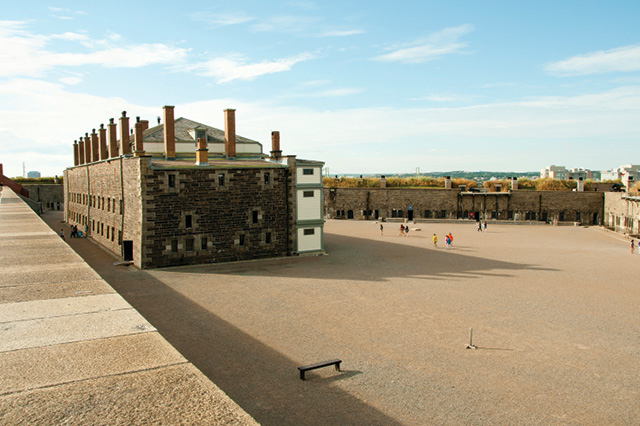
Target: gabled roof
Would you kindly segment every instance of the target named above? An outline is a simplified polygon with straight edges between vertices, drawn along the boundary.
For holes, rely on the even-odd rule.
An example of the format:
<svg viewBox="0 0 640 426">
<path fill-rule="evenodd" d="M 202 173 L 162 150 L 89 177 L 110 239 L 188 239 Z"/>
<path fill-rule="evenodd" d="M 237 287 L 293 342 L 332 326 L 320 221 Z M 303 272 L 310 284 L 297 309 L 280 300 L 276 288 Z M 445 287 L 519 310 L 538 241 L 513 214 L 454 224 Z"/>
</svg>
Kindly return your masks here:
<svg viewBox="0 0 640 426">
<path fill-rule="evenodd" d="M 196 142 L 190 131 L 196 129 L 201 130 L 205 130 L 208 143 L 225 143 L 225 131 L 181 117 L 175 120 L 175 132 L 176 142 Z M 164 142 L 164 124 L 160 124 L 144 131 L 144 142 Z M 246 143 L 259 144 L 259 142 L 236 135 L 236 143 Z"/>
</svg>

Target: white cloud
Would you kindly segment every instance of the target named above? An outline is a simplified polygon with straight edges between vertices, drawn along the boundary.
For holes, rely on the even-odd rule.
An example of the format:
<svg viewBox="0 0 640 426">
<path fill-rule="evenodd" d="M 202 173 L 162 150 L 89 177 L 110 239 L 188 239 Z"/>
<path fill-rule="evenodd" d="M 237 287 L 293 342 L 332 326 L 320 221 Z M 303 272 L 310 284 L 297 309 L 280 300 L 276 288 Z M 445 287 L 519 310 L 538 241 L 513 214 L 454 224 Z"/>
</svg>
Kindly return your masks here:
<svg viewBox="0 0 640 426">
<path fill-rule="evenodd" d="M 425 170 L 480 169 L 509 170 L 537 170 L 549 162 L 549 153 L 553 151 L 554 161 L 573 164 L 584 160 L 580 165 L 596 169 L 629 162 L 623 153 L 635 152 L 640 131 L 637 113 L 640 109 L 640 84 L 613 90 L 570 97 L 544 97 L 525 99 L 518 102 L 477 104 L 473 106 L 444 108 L 358 108 L 325 110 L 278 105 L 271 102 L 244 102 L 232 99 L 218 99 L 176 105 L 176 115 L 224 129 L 223 108 L 237 108 L 237 133 L 267 144 L 271 130 L 280 130 L 283 151 L 300 157 L 325 161 L 334 173 L 347 172 L 362 173 L 413 170 L 418 166 Z M 121 98 L 107 98 L 74 92 L 61 85 L 30 79 L 15 79 L 0 83 L 0 150 L 6 173 L 13 176 L 22 174 L 21 161 L 27 161 L 27 167 L 47 175 L 60 174 L 64 168 L 71 165 L 73 140 L 126 110 L 129 116 L 139 116 L 152 120 L 161 113 L 161 105 L 138 105 Z M 52 154 L 50 161 L 29 164 L 30 152 Z"/>
<path fill-rule="evenodd" d="M 108 40 L 91 40 L 84 34 L 68 32 L 46 36 L 31 34 L 25 30 L 26 23 L 18 21 L 0 21 L 0 76 L 8 77 L 17 76 L 39 76 L 52 69 L 59 67 L 69 67 L 87 65 L 99 65 L 113 68 L 120 67 L 124 68 L 139 67 L 154 64 L 172 64 L 179 63 L 185 60 L 188 50 L 159 43 L 115 46 Z M 101 46 L 101 49 L 86 53 L 56 52 L 46 49 L 52 40 L 62 40 L 72 42 L 77 42 L 86 47 Z"/>
<path fill-rule="evenodd" d="M 235 25 L 247 23 L 256 19 L 242 12 L 212 12 L 206 11 L 204 12 L 196 12 L 189 15 L 192 20 L 206 24 L 213 27 Z"/>
<path fill-rule="evenodd" d="M 266 18 L 250 27 L 252 30 L 260 32 L 301 33 L 306 33 L 317 26 L 322 19 L 318 16 L 285 15 Z"/>
<path fill-rule="evenodd" d="M 316 56 L 307 52 L 291 57 L 278 59 L 270 61 L 266 60 L 254 63 L 248 63 L 246 58 L 240 55 L 234 55 L 224 58 L 215 58 L 205 62 L 188 66 L 183 69 L 194 72 L 201 76 L 214 77 L 218 83 L 223 83 L 235 80 L 252 80 L 260 76 L 268 74 L 286 71 L 290 71 L 292 66 L 300 62 L 312 59 Z"/>
<path fill-rule="evenodd" d="M 83 80 L 81 77 L 77 76 L 67 76 L 69 77 L 65 77 L 59 78 L 59 81 L 64 84 L 69 85 L 76 85 L 82 82 Z"/>
<path fill-rule="evenodd" d="M 366 32 L 363 30 L 355 29 L 353 30 L 329 30 L 325 31 L 320 34 L 319 33 L 319 37 L 343 37 L 355 35 L 363 34 Z"/>
<path fill-rule="evenodd" d="M 598 51 L 576 56 L 560 61 L 552 63 L 546 66 L 546 70 L 555 74 L 567 76 L 597 74 L 601 74 L 611 72 L 627 72 L 640 71 L 640 45 L 631 45 L 604 51 Z"/>
<path fill-rule="evenodd" d="M 354 87 L 352 88 L 344 88 L 330 89 L 312 92 L 303 92 L 286 94 L 281 97 L 283 98 L 314 98 L 337 97 L 348 96 L 361 93 L 365 90 L 361 88 Z"/>
<path fill-rule="evenodd" d="M 468 44 L 458 41 L 461 37 L 473 31 L 473 26 L 469 24 L 465 24 L 457 27 L 446 28 L 440 31 L 433 33 L 428 36 L 406 44 L 389 48 L 390 52 L 374 57 L 375 60 L 386 62 L 421 63 L 436 59 L 447 54 L 458 53 L 465 48 Z"/>
</svg>

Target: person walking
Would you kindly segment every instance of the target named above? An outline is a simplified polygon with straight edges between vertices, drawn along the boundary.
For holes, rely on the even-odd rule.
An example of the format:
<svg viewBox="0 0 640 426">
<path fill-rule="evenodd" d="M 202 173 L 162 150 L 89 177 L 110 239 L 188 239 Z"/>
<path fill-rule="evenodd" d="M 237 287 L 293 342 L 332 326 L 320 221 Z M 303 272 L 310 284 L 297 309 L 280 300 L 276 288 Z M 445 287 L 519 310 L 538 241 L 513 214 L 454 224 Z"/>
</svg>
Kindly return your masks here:
<svg viewBox="0 0 640 426">
<path fill-rule="evenodd" d="M 485 230 L 486 232 L 487 226 L 487 224 L 486 219 L 483 223 L 484 232 Z"/>
<path fill-rule="evenodd" d="M 631 242 L 631 254 L 634 254 L 634 239 L 632 239 Z M 639 245 L 640 247 L 640 242 Z"/>
<path fill-rule="evenodd" d="M 432 241 L 433 239 L 434 248 L 438 248 L 437 247 L 438 238 L 436 234 L 434 233 L 433 237 Z"/>
<path fill-rule="evenodd" d="M 380 223 L 380 235 L 383 236 L 383 225 L 384 224 Z"/>
<path fill-rule="evenodd" d="M 445 248 L 448 249 L 450 248 L 450 240 L 449 235 L 445 235 Z"/>
<path fill-rule="evenodd" d="M 449 244 L 451 248 L 452 246 L 453 238 L 452 233 L 449 233 L 448 235 L 449 239 Z"/>
<path fill-rule="evenodd" d="M 404 226 L 402 223 L 400 226 L 399 236 L 404 236 Z"/>
<path fill-rule="evenodd" d="M 481 222 L 478 221 L 477 224 L 477 230 L 478 232 L 482 232 L 482 226 Z"/>
<path fill-rule="evenodd" d="M 407 226 L 409 225 L 405 226 L 405 237 L 409 237 L 409 226 Z"/>
</svg>

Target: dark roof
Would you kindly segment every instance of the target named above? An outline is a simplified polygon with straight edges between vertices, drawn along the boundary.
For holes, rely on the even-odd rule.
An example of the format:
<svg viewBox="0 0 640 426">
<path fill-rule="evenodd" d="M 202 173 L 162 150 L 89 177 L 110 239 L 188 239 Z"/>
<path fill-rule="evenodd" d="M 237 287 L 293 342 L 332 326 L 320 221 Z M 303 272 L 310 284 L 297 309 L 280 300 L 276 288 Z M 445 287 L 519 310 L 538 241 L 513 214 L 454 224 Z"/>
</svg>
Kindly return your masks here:
<svg viewBox="0 0 640 426">
<path fill-rule="evenodd" d="M 176 141 L 189 142 L 196 142 L 188 131 L 195 129 L 203 129 L 206 133 L 208 143 L 225 143 L 225 131 L 209 126 L 181 117 L 175 120 L 175 133 Z M 144 142 L 164 142 L 164 124 L 160 124 L 144 131 Z M 236 143 L 260 143 L 256 141 L 236 135 Z"/>
</svg>

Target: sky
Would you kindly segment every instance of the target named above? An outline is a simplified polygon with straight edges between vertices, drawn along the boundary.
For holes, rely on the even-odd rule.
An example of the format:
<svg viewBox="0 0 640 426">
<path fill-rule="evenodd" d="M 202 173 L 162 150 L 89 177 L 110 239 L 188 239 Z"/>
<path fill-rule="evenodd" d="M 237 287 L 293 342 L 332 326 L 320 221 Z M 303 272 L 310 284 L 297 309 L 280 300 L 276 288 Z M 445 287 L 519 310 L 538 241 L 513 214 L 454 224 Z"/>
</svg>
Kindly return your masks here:
<svg viewBox="0 0 640 426">
<path fill-rule="evenodd" d="M 223 109 L 236 108 L 236 133 L 261 142 L 268 153 L 272 129 L 280 131 L 283 154 L 324 162 L 329 173 L 405 173 L 454 170 L 537 171 L 551 164 L 602 170 L 640 161 L 640 1 L 503 1 L 263 1 L 41 1 L 3 2 L 0 14 L 0 159 L 6 176 L 22 176 L 23 168 L 40 171 L 43 176 L 61 175 L 73 162 L 72 141 L 127 110 L 128 116 L 156 121 L 164 105 L 175 105 L 175 115 L 224 129 Z"/>
</svg>

